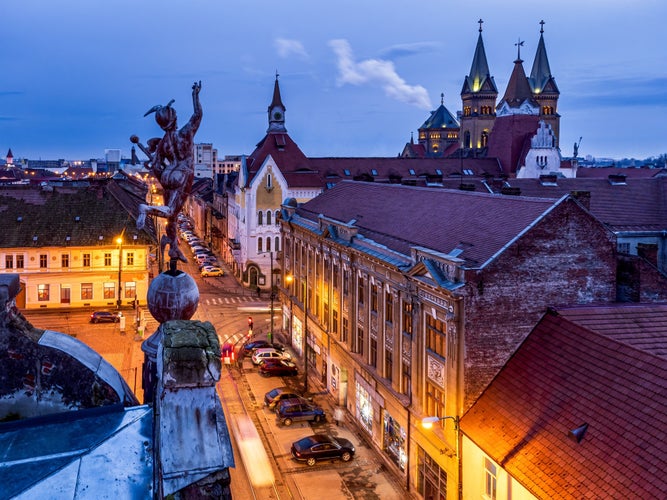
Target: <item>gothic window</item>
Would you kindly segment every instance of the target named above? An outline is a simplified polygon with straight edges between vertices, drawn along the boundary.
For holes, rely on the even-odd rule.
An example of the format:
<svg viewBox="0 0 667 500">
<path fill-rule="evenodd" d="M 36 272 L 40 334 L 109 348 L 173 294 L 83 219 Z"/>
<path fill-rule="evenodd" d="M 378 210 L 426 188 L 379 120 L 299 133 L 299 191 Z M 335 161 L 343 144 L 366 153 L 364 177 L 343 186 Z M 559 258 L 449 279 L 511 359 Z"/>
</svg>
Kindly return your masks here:
<svg viewBox="0 0 667 500">
<path fill-rule="evenodd" d="M 261 211 L 258 212 L 257 225 L 259 226 L 263 225 L 263 212 Z"/>
<path fill-rule="evenodd" d="M 262 253 L 263 251 L 263 241 L 261 237 L 259 237 L 257 243 L 257 251 L 258 253 Z"/>
<path fill-rule="evenodd" d="M 279 243 L 280 241 L 280 237 L 278 236 L 275 237 L 275 242 L 274 249 L 276 252 L 280 251 L 280 247 Z"/>
<path fill-rule="evenodd" d="M 484 130 L 481 135 L 481 147 L 486 147 L 488 143 L 488 131 L 486 130 Z"/>
<path fill-rule="evenodd" d="M 272 222 L 271 221 L 272 213 L 269 209 L 266 214 L 266 225 L 271 225 Z"/>
<path fill-rule="evenodd" d="M 470 106 L 464 106 L 464 116 L 471 116 L 471 113 L 472 111 Z"/>
<path fill-rule="evenodd" d="M 279 225 L 279 217 L 280 211 L 276 209 L 274 218 L 275 222 L 275 225 Z"/>
<path fill-rule="evenodd" d="M 271 252 L 271 239 L 272 238 L 268 237 L 266 239 L 266 250 L 267 252 Z"/>
</svg>

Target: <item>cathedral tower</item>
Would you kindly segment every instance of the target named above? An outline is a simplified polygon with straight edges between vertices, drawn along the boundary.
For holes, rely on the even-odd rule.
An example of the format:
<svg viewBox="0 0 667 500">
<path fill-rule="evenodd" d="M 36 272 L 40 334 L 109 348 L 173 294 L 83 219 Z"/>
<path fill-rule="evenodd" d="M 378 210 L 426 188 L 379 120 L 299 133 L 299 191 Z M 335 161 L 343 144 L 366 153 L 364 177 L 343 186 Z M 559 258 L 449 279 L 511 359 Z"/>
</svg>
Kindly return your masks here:
<svg viewBox="0 0 667 500">
<path fill-rule="evenodd" d="M 482 38 L 482 20 L 479 19 L 479 35 L 469 75 L 465 77 L 461 93 L 462 109 L 460 120 L 460 129 L 461 145 L 464 150 L 476 153 L 486 148 L 489 135 L 493 126 L 495 118 L 495 105 L 498 92 L 493 78 L 490 74 Z"/>
<path fill-rule="evenodd" d="M 556 142 L 555 146 L 558 147 L 558 142 L 560 135 L 560 116 L 557 112 L 557 106 L 559 95 L 559 91 L 554 78 L 551 72 L 545 46 L 543 34 L 544 21 L 540 21 L 540 37 L 530 76 L 528 80 L 535 102 L 540 106 L 540 117 L 546 124 L 550 125 L 555 137 Z"/>
</svg>

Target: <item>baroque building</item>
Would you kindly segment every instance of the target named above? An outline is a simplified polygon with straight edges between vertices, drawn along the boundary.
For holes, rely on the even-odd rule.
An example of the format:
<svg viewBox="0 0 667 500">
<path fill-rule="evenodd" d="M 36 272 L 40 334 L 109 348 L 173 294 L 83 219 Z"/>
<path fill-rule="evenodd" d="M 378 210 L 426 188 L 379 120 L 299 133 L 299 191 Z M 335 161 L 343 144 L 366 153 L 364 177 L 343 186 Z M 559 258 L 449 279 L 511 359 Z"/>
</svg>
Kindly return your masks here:
<svg viewBox="0 0 667 500">
<path fill-rule="evenodd" d="M 293 199 L 283 204 L 282 325 L 290 334 L 291 347 L 305 358 L 309 370 L 349 413 L 372 443 L 381 450 L 396 474 L 407 480 L 409 488 L 425 497 L 457 499 L 460 485 L 460 439 L 457 420 L 469 409 L 552 303 L 614 303 L 618 294 L 615 237 L 573 194 L 552 200 L 361 182 L 342 182 L 301 206 Z M 667 299 L 665 276 L 643 272 L 638 277 L 639 301 Z M 430 431 L 417 424 L 425 417 L 436 417 L 440 424 Z"/>
</svg>

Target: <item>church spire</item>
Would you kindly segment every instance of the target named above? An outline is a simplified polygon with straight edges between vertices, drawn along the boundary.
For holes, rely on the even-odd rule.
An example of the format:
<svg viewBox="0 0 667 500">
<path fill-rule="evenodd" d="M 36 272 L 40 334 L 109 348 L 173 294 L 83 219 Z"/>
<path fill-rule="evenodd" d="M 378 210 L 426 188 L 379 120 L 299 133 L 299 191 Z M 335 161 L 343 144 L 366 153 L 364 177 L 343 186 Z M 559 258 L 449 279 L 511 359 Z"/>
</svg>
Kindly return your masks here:
<svg viewBox="0 0 667 500">
<path fill-rule="evenodd" d="M 275 80 L 272 101 L 268 108 L 269 127 L 267 132 L 280 132 L 284 133 L 287 132 L 285 126 L 285 113 L 286 109 L 282 102 L 278 79 L 279 75 L 277 70 Z"/>
<path fill-rule="evenodd" d="M 544 41 L 544 26 L 545 22 L 541 19 L 540 37 L 533 64 L 529 80 L 532 92 L 535 94 L 541 94 L 549 85 L 551 92 L 559 93 L 556 86 L 551 72 Z"/>
<path fill-rule="evenodd" d="M 479 33 L 477 43 L 472 62 L 470 71 L 464 82 L 464 88 L 463 92 L 470 92 L 474 93 L 478 92 L 484 88 L 486 83 L 487 88 L 485 90 L 497 91 L 495 83 L 491 77 L 486 56 L 482 35 L 482 28 L 483 20 L 479 19 Z"/>
</svg>

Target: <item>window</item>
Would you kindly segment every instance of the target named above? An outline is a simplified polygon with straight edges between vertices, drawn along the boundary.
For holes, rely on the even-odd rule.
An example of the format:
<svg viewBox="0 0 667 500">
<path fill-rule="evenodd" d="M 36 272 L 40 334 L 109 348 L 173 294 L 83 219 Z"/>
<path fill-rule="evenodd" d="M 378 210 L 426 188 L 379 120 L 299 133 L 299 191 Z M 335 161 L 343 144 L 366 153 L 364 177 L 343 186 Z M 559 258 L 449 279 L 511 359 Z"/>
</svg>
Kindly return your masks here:
<svg viewBox="0 0 667 500">
<path fill-rule="evenodd" d="M 463 144 L 464 142 L 464 148 L 471 148 L 471 135 L 469 131 L 466 131 L 464 134 L 464 139 Z"/>
<path fill-rule="evenodd" d="M 428 314 L 426 317 L 426 348 L 429 349 L 440 356 L 444 358 L 446 357 L 446 325 L 444 321 L 434 318 Z"/>
<path fill-rule="evenodd" d="M 81 300 L 92 300 L 93 298 L 93 284 L 91 283 L 81 283 Z"/>
<path fill-rule="evenodd" d="M 115 290 L 115 284 L 113 283 L 104 283 L 104 299 L 114 299 L 116 295 Z"/>
<path fill-rule="evenodd" d="M 377 368 L 377 339 L 372 337 L 370 339 L 370 365 L 374 367 L 375 368 Z"/>
<path fill-rule="evenodd" d="M 349 293 L 350 270 L 344 270 L 343 275 L 343 294 L 347 296 Z"/>
<path fill-rule="evenodd" d="M 338 290 L 340 285 L 339 282 L 340 274 L 340 270 L 338 264 L 333 264 L 332 267 L 332 285 L 335 290 Z"/>
<path fill-rule="evenodd" d="M 393 322 L 393 296 L 391 292 L 385 290 L 385 320 L 390 323 Z"/>
<path fill-rule="evenodd" d="M 365 282 L 364 278 L 360 276 L 359 278 L 358 276 L 358 302 L 361 304 L 365 303 L 364 302 L 364 294 Z"/>
<path fill-rule="evenodd" d="M 272 187 L 272 178 L 271 174 L 268 174 L 266 180 L 266 187 L 269 189 L 273 188 Z"/>
<path fill-rule="evenodd" d="M 279 246 L 280 241 L 280 237 L 278 236 L 276 236 L 274 242 L 275 240 L 275 244 L 274 249 L 276 252 L 280 251 L 280 244 Z"/>
<path fill-rule="evenodd" d="M 274 218 L 275 222 L 275 225 L 279 225 L 279 217 L 280 211 L 276 209 Z"/>
<path fill-rule="evenodd" d="M 262 253 L 263 251 L 263 239 L 260 237 L 259 236 L 257 243 L 257 251 L 258 253 Z"/>
<path fill-rule="evenodd" d="M 14 257 L 15 256 L 7 254 L 5 260 L 5 268 L 8 269 L 13 269 L 14 265 Z"/>
<path fill-rule="evenodd" d="M 50 297 L 50 293 L 49 286 L 48 284 L 38 284 L 37 289 L 38 297 L 38 301 L 48 301 Z"/>
<path fill-rule="evenodd" d="M 129 266 L 133 266 L 134 264 L 134 253 L 132 252 L 127 252 L 126 257 L 126 265 Z"/>
<path fill-rule="evenodd" d="M 403 301 L 402 322 L 402 328 L 403 332 L 411 336 L 413 332 L 412 315 L 412 304 L 408 302 Z"/>
<path fill-rule="evenodd" d="M 429 381 L 426 382 L 426 402 L 425 415 L 442 417 L 445 405 L 445 395 L 443 390 Z M 441 420 L 440 425 L 444 427 L 446 420 Z"/>
<path fill-rule="evenodd" d="M 401 382 L 401 393 L 409 396 L 411 389 L 411 365 L 402 361 Z"/>
<path fill-rule="evenodd" d="M 268 237 L 266 239 L 266 250 L 267 252 L 271 252 L 271 239 L 272 238 Z"/>
<path fill-rule="evenodd" d="M 349 324 L 348 319 L 344 316 L 342 323 L 341 341 L 346 343 L 348 342 L 349 332 Z"/>
<path fill-rule="evenodd" d="M 271 225 L 272 221 L 271 223 L 272 212 L 271 211 L 267 211 L 266 214 L 266 225 Z"/>
<path fill-rule="evenodd" d="M 371 311 L 377 313 L 378 309 L 378 287 L 374 285 L 371 285 Z"/>
<path fill-rule="evenodd" d="M 134 299 L 136 296 L 136 282 L 125 282 L 124 297 L 128 299 Z"/>
<path fill-rule="evenodd" d="M 447 498 L 447 473 L 439 467 L 437 461 L 427 454 L 423 448 L 418 447 L 417 460 L 417 489 L 423 498 L 428 499 L 443 499 Z"/>
<path fill-rule="evenodd" d="M 628 243 L 618 243 L 617 246 L 617 251 L 620 253 L 630 254 L 630 244 Z"/>
<path fill-rule="evenodd" d="M 344 175 L 346 176 L 350 176 L 351 174 L 350 170 L 346 169 L 344 169 Z"/>
<path fill-rule="evenodd" d="M 358 326 L 357 333 L 357 344 L 356 348 L 357 348 L 356 352 L 363 355 L 364 347 L 364 332 L 362 328 Z"/>
<path fill-rule="evenodd" d="M 371 173 L 373 176 L 377 176 L 378 175 L 378 171 L 375 169 L 371 169 Z"/>
<path fill-rule="evenodd" d="M 384 371 L 385 369 L 384 377 L 390 381 L 392 381 L 393 371 L 393 352 L 390 350 L 385 348 L 385 362 Z"/>
<path fill-rule="evenodd" d="M 39 259 L 40 257 L 40 268 L 42 268 L 43 269 L 48 267 L 48 256 L 45 254 L 40 254 Z"/>
<path fill-rule="evenodd" d="M 497 471 L 496 465 L 487 458 L 485 456 L 485 494 L 487 498 L 494 500 L 496 499 Z"/>
<path fill-rule="evenodd" d="M 486 130 L 482 132 L 481 137 L 481 147 L 486 147 L 488 144 L 488 133 Z"/>
<path fill-rule="evenodd" d="M 111 266 L 112 258 L 111 253 L 105 253 L 104 256 L 104 266 L 108 267 Z"/>
<path fill-rule="evenodd" d="M 464 106 L 463 112 L 464 116 L 471 116 L 472 112 L 471 107 L 469 106 Z"/>
<path fill-rule="evenodd" d="M 87 253 L 84 253 L 83 256 L 83 266 L 86 267 L 90 267 L 91 263 L 91 254 Z"/>
<path fill-rule="evenodd" d="M 257 225 L 259 226 L 263 225 L 263 212 L 261 211 L 259 211 L 257 217 Z"/>
<path fill-rule="evenodd" d="M 19 269 L 23 269 L 24 267 L 24 256 L 21 254 L 17 255 L 16 256 L 16 268 Z"/>
<path fill-rule="evenodd" d="M 338 332 L 338 310 L 334 309 L 332 309 L 332 331 L 337 334 Z"/>
<path fill-rule="evenodd" d="M 64 268 L 69 268 L 70 263 L 69 254 L 62 254 L 61 257 L 61 267 Z"/>
</svg>

